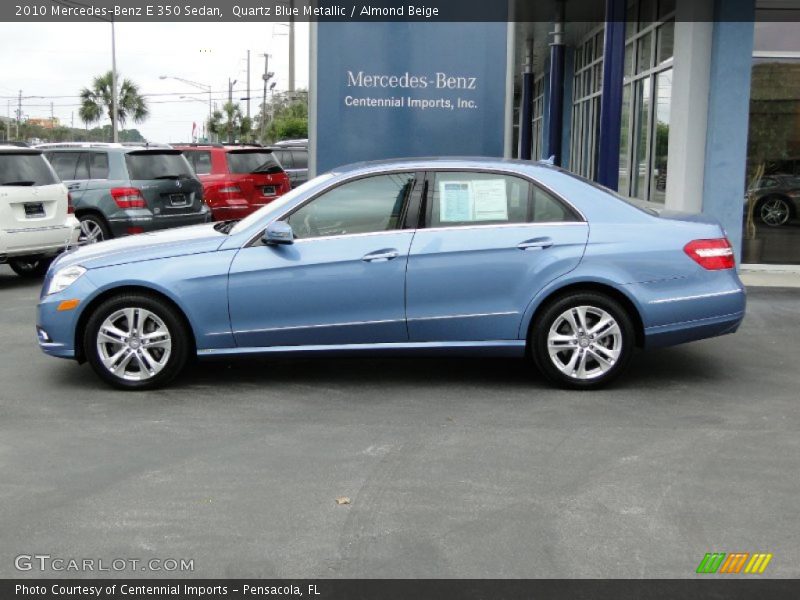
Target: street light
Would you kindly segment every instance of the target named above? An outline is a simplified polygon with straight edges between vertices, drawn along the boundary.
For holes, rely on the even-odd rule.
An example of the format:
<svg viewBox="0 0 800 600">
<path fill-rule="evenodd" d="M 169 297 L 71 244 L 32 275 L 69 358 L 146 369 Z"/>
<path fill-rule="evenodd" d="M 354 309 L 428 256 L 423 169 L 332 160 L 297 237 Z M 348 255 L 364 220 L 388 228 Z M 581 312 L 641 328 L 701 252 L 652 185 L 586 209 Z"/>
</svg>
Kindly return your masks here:
<svg viewBox="0 0 800 600">
<path fill-rule="evenodd" d="M 210 85 L 197 82 L 176 76 L 160 75 L 159 79 L 163 80 L 170 79 L 176 80 L 196 88 L 206 91 L 208 94 L 208 105 L 209 115 L 208 117 L 209 121 L 213 118 L 212 97 L 212 86 Z"/>
</svg>

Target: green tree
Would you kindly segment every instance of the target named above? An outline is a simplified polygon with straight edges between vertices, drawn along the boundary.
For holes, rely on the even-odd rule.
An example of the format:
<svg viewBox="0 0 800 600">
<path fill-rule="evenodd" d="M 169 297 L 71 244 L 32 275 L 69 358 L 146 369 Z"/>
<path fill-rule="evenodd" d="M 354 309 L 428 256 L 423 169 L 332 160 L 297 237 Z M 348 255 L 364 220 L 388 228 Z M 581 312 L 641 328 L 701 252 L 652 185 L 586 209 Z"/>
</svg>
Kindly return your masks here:
<svg viewBox="0 0 800 600">
<path fill-rule="evenodd" d="M 112 72 L 110 71 L 94 78 L 91 88 L 83 88 L 80 93 L 81 105 L 79 109 L 79 116 L 86 125 L 100 122 L 106 115 L 109 120 L 113 120 L 112 94 L 113 84 Z M 117 120 L 119 128 L 123 127 L 128 120 L 141 124 L 149 115 L 149 108 L 145 99 L 141 94 L 137 85 L 127 78 L 118 82 Z"/>
<path fill-rule="evenodd" d="M 266 107 L 266 115 L 260 114 L 257 118 L 257 127 L 261 141 L 267 143 L 288 139 L 306 138 L 308 134 L 308 114 L 307 91 L 301 90 L 290 96 L 286 94 L 276 94 Z"/>
<path fill-rule="evenodd" d="M 249 117 L 244 116 L 242 112 L 241 107 L 238 103 L 227 102 L 223 105 L 222 110 L 215 110 L 209 119 L 207 125 L 208 132 L 219 139 L 231 142 L 248 142 L 252 141 L 253 134 L 252 121 Z"/>
</svg>

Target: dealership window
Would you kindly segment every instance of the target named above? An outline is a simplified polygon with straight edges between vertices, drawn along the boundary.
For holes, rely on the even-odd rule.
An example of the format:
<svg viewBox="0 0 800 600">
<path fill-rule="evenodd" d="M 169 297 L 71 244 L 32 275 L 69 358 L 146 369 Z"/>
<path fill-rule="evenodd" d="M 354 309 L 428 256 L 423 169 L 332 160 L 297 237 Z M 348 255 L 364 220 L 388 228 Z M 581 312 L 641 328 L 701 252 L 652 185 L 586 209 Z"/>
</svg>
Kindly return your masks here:
<svg viewBox="0 0 800 600">
<path fill-rule="evenodd" d="M 743 262 L 767 264 L 800 264 L 800 159 L 800 34 L 800 22 L 760 22 L 755 24 L 755 49 L 752 68 L 747 165 L 747 195 L 744 205 L 744 231 Z"/>
<path fill-rule="evenodd" d="M 575 50 L 573 85 L 573 97 L 570 151 L 570 171 L 590 179 L 595 178 L 598 156 L 599 130 L 602 87 L 604 30 L 602 26 L 590 33 Z"/>
<path fill-rule="evenodd" d="M 667 157 L 672 89 L 675 0 L 630 0 L 627 9 L 625 60 L 620 147 L 619 192 L 626 195 L 663 204 L 665 200 L 667 172 Z"/>
<path fill-rule="evenodd" d="M 532 126 L 532 149 L 531 156 L 533 160 L 540 160 L 547 157 L 542 157 L 543 145 L 543 129 L 544 107 L 544 90 L 545 80 L 544 75 L 540 75 L 534 82 L 533 95 Z"/>
</svg>

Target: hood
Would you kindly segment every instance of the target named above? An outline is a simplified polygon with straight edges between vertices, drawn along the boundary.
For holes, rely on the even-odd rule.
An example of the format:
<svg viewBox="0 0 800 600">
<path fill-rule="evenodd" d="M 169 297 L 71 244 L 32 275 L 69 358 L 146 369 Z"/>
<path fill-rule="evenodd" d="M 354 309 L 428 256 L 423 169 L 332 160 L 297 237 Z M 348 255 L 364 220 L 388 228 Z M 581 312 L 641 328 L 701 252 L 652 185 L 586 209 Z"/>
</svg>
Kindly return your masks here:
<svg viewBox="0 0 800 600">
<path fill-rule="evenodd" d="M 59 268 L 77 264 L 90 269 L 150 260 L 216 251 L 228 235 L 214 230 L 214 222 L 199 225 L 177 228 L 119 238 L 77 248 L 62 254 L 53 265 Z"/>
</svg>

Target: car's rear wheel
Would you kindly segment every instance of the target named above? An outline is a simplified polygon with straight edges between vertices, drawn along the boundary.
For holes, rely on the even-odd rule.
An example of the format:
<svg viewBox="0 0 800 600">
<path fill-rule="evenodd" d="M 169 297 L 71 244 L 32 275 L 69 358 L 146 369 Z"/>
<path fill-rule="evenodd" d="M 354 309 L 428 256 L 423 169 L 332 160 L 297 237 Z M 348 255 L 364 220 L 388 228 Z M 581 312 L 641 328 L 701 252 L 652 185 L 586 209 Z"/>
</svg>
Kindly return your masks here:
<svg viewBox="0 0 800 600">
<path fill-rule="evenodd" d="M 605 385 L 621 374 L 629 363 L 635 343 L 635 330 L 631 318 L 621 304 L 609 296 L 593 292 L 574 292 L 560 297 L 546 306 L 533 325 L 530 338 L 531 352 L 538 368 L 548 379 L 562 386 L 577 389 L 593 389 Z"/>
<path fill-rule="evenodd" d="M 99 376 L 112 385 L 121 389 L 132 390 L 152 389 L 167 384 L 178 375 L 185 365 L 189 356 L 189 334 L 182 318 L 174 308 L 159 298 L 136 294 L 126 294 L 111 298 L 100 305 L 89 318 L 84 334 L 84 351 L 88 361 Z"/>
<path fill-rule="evenodd" d="M 21 257 L 9 259 L 8 264 L 15 273 L 24 278 L 36 278 L 43 277 L 46 273 L 53 259 L 39 256 L 31 256 L 29 257 Z"/>
<path fill-rule="evenodd" d="M 762 200 L 759 205 L 758 213 L 762 222 L 771 227 L 778 227 L 786 224 L 789 220 L 791 216 L 791 209 L 789 203 L 785 198 L 778 196 L 771 196 Z"/>
<path fill-rule="evenodd" d="M 103 241 L 112 237 L 108 226 L 103 218 L 92 213 L 84 214 L 79 217 L 80 225 L 80 231 L 78 241 L 79 245 L 85 245 L 92 244 Z"/>
</svg>

